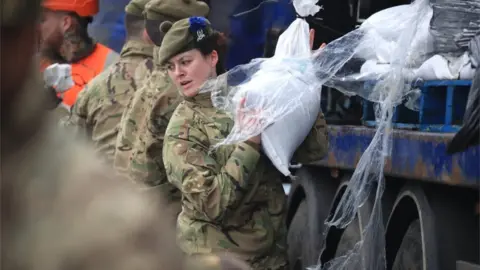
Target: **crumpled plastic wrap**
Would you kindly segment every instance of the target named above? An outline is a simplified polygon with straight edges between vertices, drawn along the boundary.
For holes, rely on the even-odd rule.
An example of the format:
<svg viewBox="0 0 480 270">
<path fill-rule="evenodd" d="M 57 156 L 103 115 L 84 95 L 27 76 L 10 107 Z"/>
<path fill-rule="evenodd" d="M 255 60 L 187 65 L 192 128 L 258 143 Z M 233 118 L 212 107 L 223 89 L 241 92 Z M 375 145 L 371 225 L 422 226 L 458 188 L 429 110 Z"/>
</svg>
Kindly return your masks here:
<svg viewBox="0 0 480 270">
<path fill-rule="evenodd" d="M 386 25 L 391 25 L 391 31 L 398 34 L 393 46 L 386 71 L 367 79 L 358 78 L 359 70 L 358 65 L 358 54 L 361 49 L 375 44 L 365 44 L 365 37 L 377 34 L 375 29 L 359 28 L 330 43 L 325 47 L 315 51 L 308 57 L 301 56 L 289 57 L 277 55 L 268 59 L 256 59 L 245 65 L 238 66 L 219 77 L 206 83 L 202 91 L 211 91 L 214 106 L 229 113 L 236 123 L 228 137 L 221 144 L 228 144 L 246 140 L 254 135 L 264 134 L 269 127 L 279 122 L 293 111 L 300 110 L 309 110 L 313 103 L 305 102 L 304 98 L 314 91 L 319 93 L 322 85 L 335 88 L 347 95 L 357 95 L 376 103 L 377 131 L 370 144 L 362 156 L 344 194 L 330 219 L 326 223 L 328 227 L 346 228 L 355 217 L 359 209 L 372 194 L 375 198 L 368 224 L 362 230 L 362 240 L 354 246 L 350 252 L 329 262 L 320 262 L 310 269 L 336 270 L 343 269 L 386 269 L 384 232 L 381 199 L 384 187 L 384 172 L 385 160 L 390 154 L 392 146 L 392 119 L 394 107 L 403 102 L 408 94 L 414 93 L 413 80 L 408 70 L 412 65 L 408 58 L 419 50 L 424 52 L 429 48 L 419 49 L 414 48 L 414 40 L 418 40 L 418 26 L 431 11 L 428 0 L 417 0 L 408 6 L 410 11 L 399 26 L 390 23 L 397 20 L 398 13 L 382 17 L 382 22 Z M 281 39 L 293 46 L 301 40 L 286 38 L 293 33 L 286 31 Z M 296 124 L 289 127 L 292 130 L 298 128 Z"/>
<path fill-rule="evenodd" d="M 56 63 L 49 66 L 45 69 L 43 73 L 45 85 L 49 87 L 53 87 L 57 93 L 62 93 L 74 86 L 74 82 L 72 78 L 72 70 L 71 65 L 67 64 L 60 64 Z"/>
</svg>

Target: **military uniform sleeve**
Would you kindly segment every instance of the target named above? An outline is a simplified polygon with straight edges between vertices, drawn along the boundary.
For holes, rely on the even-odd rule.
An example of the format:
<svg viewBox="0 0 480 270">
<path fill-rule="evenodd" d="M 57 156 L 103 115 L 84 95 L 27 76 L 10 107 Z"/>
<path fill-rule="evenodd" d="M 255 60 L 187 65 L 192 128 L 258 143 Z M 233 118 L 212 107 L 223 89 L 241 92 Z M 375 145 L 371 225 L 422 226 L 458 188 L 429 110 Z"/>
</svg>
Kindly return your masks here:
<svg viewBox="0 0 480 270">
<path fill-rule="evenodd" d="M 94 89 L 95 85 L 89 82 L 85 87 L 78 95 L 76 102 L 72 107 L 70 115 L 65 118 L 62 122 L 62 125 L 71 131 L 80 136 L 80 138 L 87 138 L 89 132 L 88 128 L 89 124 L 88 115 L 89 110 L 88 106 L 89 106 L 90 95 L 89 91 Z"/>
<path fill-rule="evenodd" d="M 323 114 L 320 110 L 320 112 L 312 129 L 304 141 L 295 152 L 293 157 L 292 162 L 297 163 L 309 163 L 320 160 L 325 157 L 328 152 L 328 135 L 326 122 Z"/>
<path fill-rule="evenodd" d="M 169 181 L 181 191 L 184 199 L 183 205 L 188 204 L 187 208 L 192 207 L 198 218 L 214 222 L 222 218 L 228 208 L 238 202 L 242 198 L 251 175 L 255 169 L 261 154 L 253 147 L 246 143 L 237 144 L 223 166 L 218 163 L 211 151 L 207 136 L 187 117 L 180 116 L 183 108 L 179 105 L 168 126 L 165 138 L 163 152 L 163 158 Z"/>
</svg>

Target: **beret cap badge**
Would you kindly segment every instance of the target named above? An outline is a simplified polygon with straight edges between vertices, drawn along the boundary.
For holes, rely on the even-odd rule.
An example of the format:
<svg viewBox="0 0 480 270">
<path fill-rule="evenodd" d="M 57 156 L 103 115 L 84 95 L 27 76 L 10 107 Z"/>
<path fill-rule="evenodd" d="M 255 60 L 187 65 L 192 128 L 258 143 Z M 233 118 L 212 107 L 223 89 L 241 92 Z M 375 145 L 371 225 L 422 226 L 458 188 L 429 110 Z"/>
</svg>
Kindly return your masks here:
<svg viewBox="0 0 480 270">
<path fill-rule="evenodd" d="M 202 17 L 190 17 L 189 20 L 189 25 L 190 23 L 189 29 L 192 35 L 193 35 L 196 42 L 202 41 L 208 34 L 207 23 L 206 19 Z"/>
</svg>

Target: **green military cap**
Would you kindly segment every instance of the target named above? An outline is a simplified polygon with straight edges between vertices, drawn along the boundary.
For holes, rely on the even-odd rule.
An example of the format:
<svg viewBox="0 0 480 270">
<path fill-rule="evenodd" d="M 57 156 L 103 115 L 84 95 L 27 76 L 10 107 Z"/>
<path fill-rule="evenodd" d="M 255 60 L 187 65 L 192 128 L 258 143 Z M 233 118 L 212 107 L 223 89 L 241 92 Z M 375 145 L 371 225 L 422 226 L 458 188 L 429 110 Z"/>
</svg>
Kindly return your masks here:
<svg viewBox="0 0 480 270">
<path fill-rule="evenodd" d="M 132 0 L 126 5 L 125 10 L 125 12 L 129 14 L 141 17 L 143 17 L 144 12 L 146 4 L 151 1 L 149 0 Z"/>
<path fill-rule="evenodd" d="M 200 1 L 194 0 L 153 0 L 146 5 L 145 11 L 145 15 L 146 19 L 151 20 L 168 21 L 173 22 L 193 16 L 199 16 L 206 17 L 210 11 L 209 6 L 205 3 Z"/>
<path fill-rule="evenodd" d="M 159 63 L 162 65 L 166 63 L 170 58 L 180 53 L 196 48 L 196 45 L 201 42 L 208 39 L 214 32 L 209 21 L 203 17 L 192 17 L 178 21 L 172 25 L 170 22 L 163 22 L 160 29 L 165 35 L 158 53 L 159 57 Z"/>
<path fill-rule="evenodd" d="M 41 4 L 41 0 L 1 0 L 1 27 L 10 27 L 18 25 L 27 22 L 26 18 L 32 21 L 36 19 L 39 16 Z"/>
</svg>

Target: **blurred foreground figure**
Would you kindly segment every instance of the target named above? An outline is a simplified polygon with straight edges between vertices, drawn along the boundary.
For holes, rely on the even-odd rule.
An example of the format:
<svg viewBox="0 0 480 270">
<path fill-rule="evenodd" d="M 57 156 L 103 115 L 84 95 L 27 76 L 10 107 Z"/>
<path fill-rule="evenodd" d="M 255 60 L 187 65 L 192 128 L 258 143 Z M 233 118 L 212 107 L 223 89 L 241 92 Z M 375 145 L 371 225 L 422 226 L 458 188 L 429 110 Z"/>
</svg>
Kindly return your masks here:
<svg viewBox="0 0 480 270">
<path fill-rule="evenodd" d="M 42 270 L 85 269 L 137 269 L 141 270 L 160 269 L 247 269 L 244 264 L 228 256 L 219 255 L 185 258 L 177 249 L 174 242 L 175 235 L 161 202 L 147 197 L 144 193 L 140 193 L 127 181 L 122 181 L 95 159 L 93 152 L 82 144 L 74 142 L 45 117 L 44 103 L 45 93 L 38 90 L 43 86 L 38 76 L 38 62 L 34 61 L 36 33 L 36 25 L 41 0 L 3 0 L 1 4 L 1 109 L 1 164 L 2 170 L 1 187 L 1 269 Z"/>
</svg>

